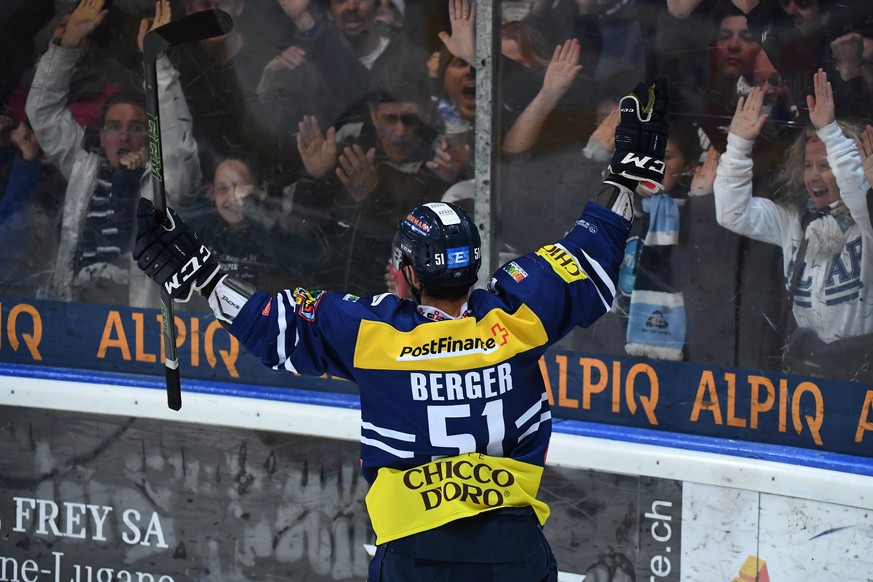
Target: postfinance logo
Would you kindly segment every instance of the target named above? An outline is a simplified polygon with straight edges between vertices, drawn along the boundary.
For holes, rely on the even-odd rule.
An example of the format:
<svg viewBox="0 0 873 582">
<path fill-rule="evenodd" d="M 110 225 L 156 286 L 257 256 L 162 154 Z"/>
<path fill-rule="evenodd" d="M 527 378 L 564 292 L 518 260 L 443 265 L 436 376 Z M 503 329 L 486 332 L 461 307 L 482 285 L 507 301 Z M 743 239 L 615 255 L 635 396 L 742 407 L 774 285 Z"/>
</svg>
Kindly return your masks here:
<svg viewBox="0 0 873 582">
<path fill-rule="evenodd" d="M 576 258 L 563 247 L 559 245 L 546 245 L 537 250 L 536 254 L 544 258 L 552 268 L 562 279 L 568 283 L 584 280 L 588 278 L 587 274 L 583 271 Z"/>
<path fill-rule="evenodd" d="M 517 312 L 509 314 L 502 310 L 493 310 L 481 319 L 467 318 L 421 324 L 407 332 L 400 331 L 383 322 L 365 321 L 361 323 L 355 354 L 355 366 L 367 369 L 454 371 L 497 364 L 519 353 L 544 344 L 547 340 L 547 335 L 539 319 L 527 306 L 522 306 Z"/>
<path fill-rule="evenodd" d="M 481 337 L 456 339 L 451 336 L 444 336 L 419 345 L 406 345 L 401 348 L 397 361 L 450 357 L 466 354 L 486 354 L 491 353 L 497 349 L 496 341 L 492 338 L 483 341 Z"/>
</svg>

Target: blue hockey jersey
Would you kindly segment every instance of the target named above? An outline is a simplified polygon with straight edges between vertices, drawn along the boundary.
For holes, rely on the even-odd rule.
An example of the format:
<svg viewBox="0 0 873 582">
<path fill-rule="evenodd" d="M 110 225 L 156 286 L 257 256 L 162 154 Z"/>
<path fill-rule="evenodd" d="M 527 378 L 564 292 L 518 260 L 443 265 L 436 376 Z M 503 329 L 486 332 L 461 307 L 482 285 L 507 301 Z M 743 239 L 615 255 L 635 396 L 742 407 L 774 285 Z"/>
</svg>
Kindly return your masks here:
<svg viewBox="0 0 873 582">
<path fill-rule="evenodd" d="M 374 487 L 391 475 L 421 496 L 424 506 L 471 496 L 483 512 L 507 501 L 487 494 L 488 484 L 511 486 L 509 475 L 523 465 L 542 470 L 551 432 L 551 414 L 539 361 L 546 348 L 580 325 L 586 327 L 610 309 L 630 223 L 618 215 L 591 202 L 564 239 L 502 265 L 490 281 L 488 290 L 473 290 L 461 318 L 436 320 L 413 302 L 388 293 L 368 298 L 324 291 L 288 290 L 272 297 L 260 291 L 250 298 L 233 321 L 229 331 L 266 365 L 296 373 L 320 376 L 326 373 L 356 382 L 361 399 L 361 463 L 363 475 Z M 427 487 L 447 476 L 471 482 L 429 493 Z M 370 511 L 380 543 L 412 532 L 380 531 L 379 516 Z M 419 531 L 470 514 L 469 510 L 458 510 L 418 527 Z M 538 477 L 525 490 L 535 497 Z M 490 463 L 495 459 L 510 459 L 510 465 Z M 454 459 L 454 464 L 438 463 L 442 459 Z"/>
</svg>

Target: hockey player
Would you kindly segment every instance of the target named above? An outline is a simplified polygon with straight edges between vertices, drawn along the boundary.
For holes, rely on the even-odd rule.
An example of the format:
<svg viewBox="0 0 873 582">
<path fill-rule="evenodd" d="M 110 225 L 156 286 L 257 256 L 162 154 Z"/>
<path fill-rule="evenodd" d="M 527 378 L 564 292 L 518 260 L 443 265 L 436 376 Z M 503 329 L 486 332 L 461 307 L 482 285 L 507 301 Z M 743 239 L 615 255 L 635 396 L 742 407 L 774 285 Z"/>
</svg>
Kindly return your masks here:
<svg viewBox="0 0 873 582">
<path fill-rule="evenodd" d="M 367 298 L 299 288 L 271 296 L 223 273 L 209 250 L 172 210 L 168 226 L 149 200 L 140 200 L 134 256 L 139 266 L 177 300 L 186 301 L 195 289 L 207 297 L 217 319 L 252 353 L 274 369 L 319 376 L 326 373 L 356 381 L 361 399 L 361 468 L 371 487 L 366 500 L 378 550 L 370 565 L 369 580 L 536 581 L 557 580 L 557 566 L 542 530 L 550 509 L 536 498 L 551 432 L 551 413 L 538 361 L 544 350 L 578 325 L 587 326 L 610 309 L 632 215 L 634 191 L 638 184 L 657 191 L 663 178 L 667 123 L 667 83 L 661 78 L 648 86 L 641 84 L 621 101 L 622 120 L 616 131 L 616 153 L 607 178 L 564 239 L 507 263 L 494 274 L 486 290 L 472 290 L 481 262 L 478 228 L 459 207 L 444 202 L 419 205 L 398 223 L 394 254 L 395 266 L 404 274 L 417 301 L 403 300 L 389 293 Z"/>
</svg>

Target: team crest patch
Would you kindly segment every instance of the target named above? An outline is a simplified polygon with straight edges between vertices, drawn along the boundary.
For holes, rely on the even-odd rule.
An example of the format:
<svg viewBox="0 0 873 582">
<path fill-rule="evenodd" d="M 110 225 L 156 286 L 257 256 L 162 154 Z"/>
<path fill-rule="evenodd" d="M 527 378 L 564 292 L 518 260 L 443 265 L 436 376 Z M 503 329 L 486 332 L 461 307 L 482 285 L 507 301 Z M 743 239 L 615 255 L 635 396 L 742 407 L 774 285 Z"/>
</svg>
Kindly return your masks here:
<svg viewBox="0 0 873 582">
<path fill-rule="evenodd" d="M 297 308 L 297 312 L 299 316 L 308 321 L 315 321 L 317 308 L 323 295 L 324 291 L 309 291 L 299 287 L 294 291 L 293 295 Z"/>
<path fill-rule="evenodd" d="M 525 278 L 528 276 L 527 272 L 522 268 L 514 261 L 504 266 L 504 270 L 517 282 L 521 282 Z"/>
<path fill-rule="evenodd" d="M 344 301 L 355 302 L 359 301 L 360 297 L 356 295 L 352 294 L 345 294 L 343 298 Z"/>
<path fill-rule="evenodd" d="M 268 302 L 264 308 L 261 313 L 262 316 L 268 316 L 270 312 L 272 303 L 272 296 L 268 301 Z"/>
</svg>

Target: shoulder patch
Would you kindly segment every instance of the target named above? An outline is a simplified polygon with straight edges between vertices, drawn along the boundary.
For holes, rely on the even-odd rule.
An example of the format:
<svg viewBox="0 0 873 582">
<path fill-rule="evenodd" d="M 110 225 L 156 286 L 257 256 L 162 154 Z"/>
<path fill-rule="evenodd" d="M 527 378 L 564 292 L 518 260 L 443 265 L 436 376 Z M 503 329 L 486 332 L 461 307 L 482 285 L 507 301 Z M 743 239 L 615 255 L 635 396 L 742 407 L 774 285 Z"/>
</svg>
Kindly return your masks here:
<svg viewBox="0 0 873 582">
<path fill-rule="evenodd" d="M 343 298 L 344 301 L 355 302 L 357 302 L 360 298 L 359 296 L 352 294 L 345 294 Z"/>
<path fill-rule="evenodd" d="M 512 261 L 503 267 L 504 271 L 506 271 L 516 282 L 520 282 L 528 276 L 528 273 L 514 261 Z"/>
<path fill-rule="evenodd" d="M 300 317 L 308 321 L 315 321 L 317 308 L 325 291 L 309 291 L 299 287 L 294 291 L 293 295 L 297 308 L 297 312 Z"/>
</svg>

